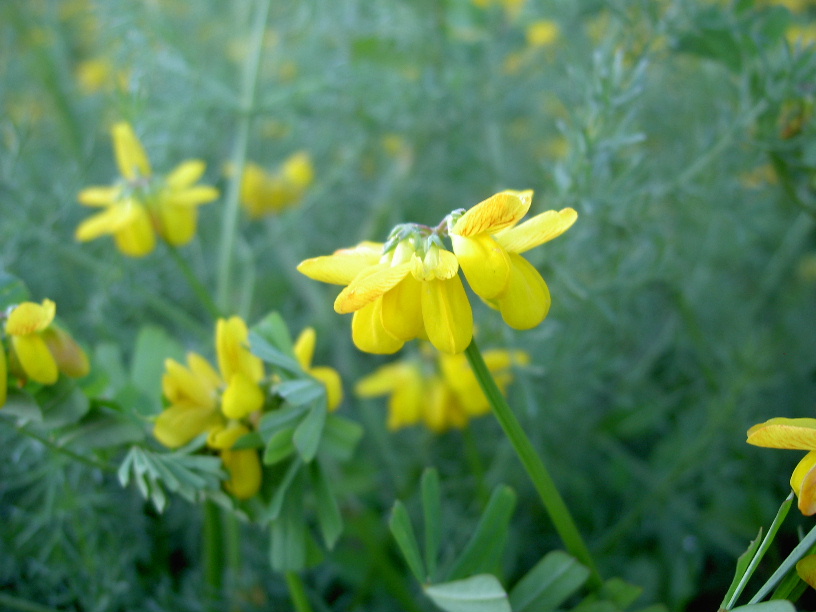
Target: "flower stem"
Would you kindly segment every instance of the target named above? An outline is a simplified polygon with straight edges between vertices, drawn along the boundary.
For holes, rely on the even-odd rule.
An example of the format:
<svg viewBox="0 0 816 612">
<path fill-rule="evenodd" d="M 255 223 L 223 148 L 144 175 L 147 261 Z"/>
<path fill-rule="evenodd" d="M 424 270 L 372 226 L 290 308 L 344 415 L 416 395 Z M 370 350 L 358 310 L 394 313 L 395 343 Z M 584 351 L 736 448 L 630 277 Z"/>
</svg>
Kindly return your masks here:
<svg viewBox="0 0 816 612">
<path fill-rule="evenodd" d="M 295 572 L 289 571 L 285 573 L 285 577 L 291 599 L 294 605 L 296 612 L 313 612 L 308 599 L 304 585 L 300 576 Z"/>
<path fill-rule="evenodd" d="M 482 356 L 474 340 L 470 343 L 465 353 L 472 369 L 491 405 L 493 412 L 514 448 L 520 460 L 531 479 L 556 530 L 570 554 L 587 567 L 591 571 L 590 584 L 598 589 L 602 584 L 602 580 L 592 557 L 567 507 L 545 465 L 536 452 L 529 438 L 499 389 Z"/>
<path fill-rule="evenodd" d="M 218 601 L 223 587 L 224 561 L 224 543 L 221 510 L 214 502 L 207 500 L 204 505 L 204 540 L 203 547 L 205 582 L 209 590 L 208 596 L 214 601 Z"/>
<path fill-rule="evenodd" d="M 198 277 L 193 271 L 188 262 L 184 259 L 173 245 L 167 244 L 167 248 L 172 258 L 179 268 L 185 278 L 202 304 L 213 318 L 218 319 L 221 315 L 218 307 L 207 289 Z"/>
<path fill-rule="evenodd" d="M 219 255 L 216 297 L 216 302 L 222 311 L 229 311 L 231 291 L 230 283 L 239 209 L 240 187 L 243 175 L 249 138 L 250 126 L 254 109 L 260 62 L 260 58 L 270 4 L 270 0 L 258 0 L 255 6 L 256 10 L 252 17 L 252 30 L 250 38 L 249 50 L 243 72 L 240 103 L 240 114 L 231 156 L 232 175 L 228 184 L 225 199 Z"/>
</svg>

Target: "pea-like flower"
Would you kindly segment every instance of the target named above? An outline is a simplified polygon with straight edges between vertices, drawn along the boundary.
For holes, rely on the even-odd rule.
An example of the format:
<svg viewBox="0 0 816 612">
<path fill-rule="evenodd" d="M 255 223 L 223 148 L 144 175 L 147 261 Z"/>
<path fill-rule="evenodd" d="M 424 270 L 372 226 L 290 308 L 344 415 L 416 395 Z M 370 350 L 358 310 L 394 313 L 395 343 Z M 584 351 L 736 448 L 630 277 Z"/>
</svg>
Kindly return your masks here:
<svg viewBox="0 0 816 612">
<path fill-rule="evenodd" d="M 241 181 L 240 196 L 242 205 L 251 218 L 257 219 L 269 214 L 276 214 L 299 205 L 314 179 L 314 170 L 309 153 L 300 151 L 287 158 L 278 170 L 270 174 L 256 164 L 252 163 L 247 164 Z"/>
<path fill-rule="evenodd" d="M 210 448 L 218 450 L 230 477 L 225 487 L 239 499 L 251 498 L 261 487 L 261 467 L 257 451 L 253 449 L 232 450 L 236 440 L 250 431 L 245 419 L 263 407 L 265 396 L 260 384 L 264 376 L 263 363 L 247 349 L 248 330 L 244 321 L 238 317 L 219 319 L 216 326 L 216 348 L 219 371 L 215 370 L 205 358 L 193 352 L 187 354 L 187 367 L 170 358 L 165 361 L 165 374 L 162 381 L 163 393 L 170 405 L 156 418 L 153 435 L 168 448 L 177 448 L 186 444 L 201 434 L 208 433 L 207 443 Z"/>
<path fill-rule="evenodd" d="M 747 433 L 747 442 L 753 445 L 771 448 L 803 450 L 809 451 L 801 460 L 795 468 L 790 480 L 791 487 L 798 498 L 798 507 L 802 514 L 808 516 L 816 514 L 816 419 L 810 418 L 773 418 L 764 423 L 758 424 L 750 428 Z"/>
<path fill-rule="evenodd" d="M 121 174 L 121 180 L 112 186 L 89 187 L 80 192 L 78 199 L 81 204 L 104 209 L 82 222 L 76 230 L 76 239 L 83 242 L 95 239 L 104 235 L 112 235 L 119 250 L 127 256 L 142 257 L 153 251 L 156 241 L 156 233 L 169 244 L 176 246 L 188 243 L 195 234 L 198 214 L 197 207 L 216 199 L 219 193 L 214 187 L 196 184 L 204 174 L 206 164 L 200 160 L 186 160 L 165 177 L 154 176 L 147 155 L 129 123 L 121 122 L 113 125 L 112 136 L 116 161 Z"/>
<path fill-rule="evenodd" d="M 387 428 L 394 430 L 422 423 L 432 432 L 441 433 L 452 428 L 462 428 L 473 418 L 482 416 L 490 411 L 490 405 L 468 363 L 464 354 L 451 355 L 440 353 L 435 361 L 431 359 L 429 352 L 425 352 L 422 359 L 406 359 L 383 366 L 357 383 L 354 393 L 363 398 L 389 395 Z M 494 374 L 497 383 L 503 392 L 513 379 L 511 366 L 529 363 L 529 357 L 526 352 L 495 349 L 484 352 L 484 358 L 489 370 Z"/>
<path fill-rule="evenodd" d="M 316 333 L 313 328 L 307 327 L 300 334 L 294 345 L 294 353 L 300 365 L 306 373 L 321 382 L 326 389 L 327 399 L 327 407 L 329 411 L 335 411 L 339 406 L 343 397 L 342 383 L 339 373 L 333 368 L 326 366 L 313 366 L 312 362 L 316 343 Z"/>
<path fill-rule="evenodd" d="M 505 322 L 515 329 L 527 329 L 537 326 L 547 315 L 551 302 L 549 290 L 542 276 L 521 254 L 562 234 L 577 220 L 577 212 L 569 207 L 559 211 L 547 211 L 519 224 L 528 211 L 532 201 L 532 191 L 503 191 L 485 200 L 460 215 L 455 214 L 450 217 L 449 232 L 455 254 L 469 284 L 475 293 L 487 303 L 500 311 Z"/>
<path fill-rule="evenodd" d="M 9 371 L 23 383 L 30 380 L 47 385 L 56 383 L 60 373 L 77 378 L 86 376 L 90 368 L 86 354 L 74 339 L 54 321 L 57 307 L 53 301 L 46 299 L 40 304 L 32 302 L 24 302 L 12 308 L 8 314 L 4 328 L 5 335 L 10 338 L 10 352 L 8 361 L 0 344 L 0 407 L 5 403 L 7 379 Z"/>
</svg>

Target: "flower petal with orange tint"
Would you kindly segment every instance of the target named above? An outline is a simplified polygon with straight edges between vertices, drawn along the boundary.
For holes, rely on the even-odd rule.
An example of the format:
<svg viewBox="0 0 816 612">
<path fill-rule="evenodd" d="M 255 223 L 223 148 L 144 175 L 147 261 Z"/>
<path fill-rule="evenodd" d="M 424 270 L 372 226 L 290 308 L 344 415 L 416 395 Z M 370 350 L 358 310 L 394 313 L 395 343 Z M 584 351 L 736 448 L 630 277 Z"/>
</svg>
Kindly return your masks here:
<svg viewBox="0 0 816 612">
<path fill-rule="evenodd" d="M 755 425 L 748 430 L 747 442 L 753 445 L 771 448 L 807 450 L 816 450 L 816 419 L 810 418 L 773 418 L 761 424 Z"/>
<path fill-rule="evenodd" d="M 450 233 L 466 237 L 482 234 L 492 234 L 518 223 L 525 215 L 530 208 L 532 192 L 517 192 L 505 191 L 496 194 L 467 210 L 456 222 Z"/>
<path fill-rule="evenodd" d="M 394 266 L 387 264 L 378 264 L 363 271 L 339 294 L 334 303 L 334 308 L 337 313 L 344 314 L 354 312 L 371 303 L 402 281 L 411 272 L 412 264 L 408 262 Z"/>
</svg>

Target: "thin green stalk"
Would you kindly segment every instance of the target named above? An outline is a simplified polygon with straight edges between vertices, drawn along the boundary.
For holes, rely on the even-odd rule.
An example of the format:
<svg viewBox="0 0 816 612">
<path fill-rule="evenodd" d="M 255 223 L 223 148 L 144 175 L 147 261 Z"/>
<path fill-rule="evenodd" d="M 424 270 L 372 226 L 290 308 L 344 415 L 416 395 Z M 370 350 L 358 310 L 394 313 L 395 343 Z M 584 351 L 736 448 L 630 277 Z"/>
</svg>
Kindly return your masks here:
<svg viewBox="0 0 816 612">
<path fill-rule="evenodd" d="M 778 584 L 791 569 L 795 567 L 796 563 L 807 554 L 811 547 L 816 546 L 816 526 L 805 537 L 793 550 L 767 581 L 751 599 L 748 604 L 758 603 Z"/>
<path fill-rule="evenodd" d="M 92 467 L 111 473 L 116 473 L 118 468 L 102 462 L 91 457 L 86 456 L 59 445 L 50 440 L 46 437 L 21 426 L 15 427 L 18 432 L 35 440 L 57 453 L 62 454 L 74 460 Z"/>
<path fill-rule="evenodd" d="M 309 602 L 304 585 L 300 576 L 296 572 L 290 571 L 285 573 L 285 577 L 290 596 L 295 608 L 296 612 L 312 612 L 312 608 Z"/>
<path fill-rule="evenodd" d="M 0 605 L 2 605 L 4 609 L 17 610 L 24 612 L 59 612 L 57 609 L 45 606 L 16 597 L 0 593 Z"/>
<path fill-rule="evenodd" d="M 224 537 L 221 510 L 214 502 L 207 500 L 204 506 L 204 529 L 203 558 L 205 574 L 205 583 L 209 589 L 209 596 L 215 599 L 219 599 L 223 587 L 224 565 Z"/>
<path fill-rule="evenodd" d="M 259 73 L 260 58 L 270 4 L 270 0 L 258 0 L 252 20 L 252 29 L 248 54 L 243 73 L 240 103 L 240 115 L 231 156 L 232 175 L 228 184 L 225 199 L 219 255 L 216 296 L 216 302 L 222 311 L 228 312 L 230 308 L 232 266 L 238 220 L 240 187 L 245 165 L 250 127 L 254 109 L 256 91 Z"/>
<path fill-rule="evenodd" d="M 489 492 L 485 480 L 485 471 L 472 430 L 468 423 L 461 430 L 464 446 L 465 456 L 471 471 L 476 479 L 476 486 L 477 494 L 482 505 L 486 504 L 489 498 Z"/>
<path fill-rule="evenodd" d="M 531 479 L 557 532 L 570 553 L 591 570 L 590 584 L 598 589 L 602 584 L 602 580 L 592 557 L 567 507 L 545 465 L 535 450 L 529 438 L 505 399 L 488 368 L 474 340 L 470 343 L 465 353 L 472 369 L 491 405 L 493 412 L 513 446 L 520 460 Z"/>
<path fill-rule="evenodd" d="M 169 253 L 198 298 L 213 318 L 218 319 L 221 315 L 220 310 L 207 289 L 202 282 L 194 272 L 188 262 L 182 257 L 177 248 L 170 244 L 166 244 Z"/>
</svg>

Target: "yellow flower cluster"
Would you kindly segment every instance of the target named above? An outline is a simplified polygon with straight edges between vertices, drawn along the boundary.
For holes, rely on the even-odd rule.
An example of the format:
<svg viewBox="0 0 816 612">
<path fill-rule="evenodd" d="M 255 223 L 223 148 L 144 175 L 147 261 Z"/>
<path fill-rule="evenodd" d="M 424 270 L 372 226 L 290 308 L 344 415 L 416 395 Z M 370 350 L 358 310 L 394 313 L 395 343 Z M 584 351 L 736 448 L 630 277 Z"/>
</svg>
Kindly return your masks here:
<svg viewBox="0 0 816 612">
<path fill-rule="evenodd" d="M 82 222 L 76 230 L 76 239 L 82 242 L 92 240 L 105 235 L 112 235 L 120 251 L 128 256 L 143 257 L 154 250 L 157 234 L 168 243 L 175 246 L 186 244 L 195 236 L 197 220 L 197 207 L 216 199 L 220 194 L 214 187 L 196 184 L 203 175 L 206 167 L 202 160 L 186 160 L 165 177 L 154 176 L 147 155 L 129 123 L 121 122 L 113 126 L 112 136 L 116 161 L 121 174 L 121 180 L 112 186 L 89 187 L 80 192 L 78 199 L 81 204 L 104 209 Z"/>
<path fill-rule="evenodd" d="M 269 214 L 276 214 L 299 204 L 314 178 L 314 170 L 308 153 L 301 151 L 290 156 L 275 173 L 270 174 L 256 164 L 252 163 L 247 164 L 241 181 L 240 196 L 242 205 L 251 218 L 256 219 Z"/>
<path fill-rule="evenodd" d="M 42 303 L 24 302 L 14 307 L 8 312 L 4 328 L 5 335 L 10 339 L 9 354 L 6 358 L 6 352 L 0 343 L 0 408 L 6 403 L 8 378 L 10 372 L 23 385 L 29 380 L 45 385 L 56 384 L 60 373 L 76 378 L 85 377 L 90 369 L 86 354 L 71 336 L 54 322 L 57 307 L 53 301 L 46 299 Z"/>
<path fill-rule="evenodd" d="M 490 404 L 463 354 L 451 355 L 440 353 L 435 363 L 424 360 L 407 359 L 383 366 L 357 383 L 355 393 L 360 397 L 366 398 L 389 395 L 387 426 L 391 431 L 421 423 L 434 433 L 441 433 L 451 428 L 463 428 L 470 419 L 482 416 L 490 411 Z M 512 380 L 511 366 L 528 364 L 530 356 L 525 352 L 497 349 L 486 351 L 483 356 L 502 393 Z"/>
<path fill-rule="evenodd" d="M 436 229 L 409 223 L 395 228 L 386 244 L 365 242 L 330 255 L 307 259 L 297 267 L 300 272 L 315 280 L 345 286 L 333 305 L 337 313 L 353 313 L 352 335 L 355 346 L 366 352 L 391 355 L 413 338 L 428 339 L 438 350 L 450 354 L 460 353 L 470 344 L 473 332 L 473 318 L 469 299 L 457 271 L 461 268 L 472 290 L 490 306 L 500 311 L 505 322 L 515 329 L 529 329 L 541 323 L 549 311 L 550 295 L 546 283 L 538 272 L 521 254 L 564 233 L 577 220 L 577 213 L 571 208 L 541 213 L 520 224 L 531 206 L 532 191 L 503 191 L 465 211 L 453 211 Z M 452 250 L 448 250 L 442 242 L 445 237 L 451 238 Z"/>
<path fill-rule="evenodd" d="M 172 359 L 166 359 L 162 388 L 169 406 L 155 419 L 154 434 L 157 440 L 169 448 L 178 448 L 188 443 L 198 436 L 207 433 L 207 446 L 218 452 L 230 476 L 224 487 L 238 499 L 247 499 L 255 495 L 261 487 L 262 469 L 257 449 L 233 449 L 237 439 L 251 432 L 257 423 L 266 401 L 265 374 L 262 361 L 251 353 L 248 347 L 249 332 L 245 322 L 239 317 L 218 320 L 216 326 L 216 348 L 218 371 L 200 354 L 189 352 L 186 366 Z M 330 368 L 310 367 L 315 342 L 314 331 L 309 329 L 296 342 L 296 351 L 298 359 L 305 372 L 321 381 L 326 387 L 330 410 L 335 409 L 342 399 L 341 381 L 337 372 Z"/>
</svg>

